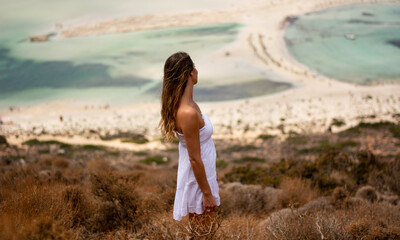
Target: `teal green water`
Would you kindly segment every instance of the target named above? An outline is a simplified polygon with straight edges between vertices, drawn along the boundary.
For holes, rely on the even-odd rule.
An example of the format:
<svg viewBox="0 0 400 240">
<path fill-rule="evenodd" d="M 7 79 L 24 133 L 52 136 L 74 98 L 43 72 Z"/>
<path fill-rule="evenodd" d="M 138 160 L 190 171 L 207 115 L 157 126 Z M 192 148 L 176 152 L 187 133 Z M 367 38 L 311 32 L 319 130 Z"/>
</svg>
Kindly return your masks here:
<svg viewBox="0 0 400 240">
<path fill-rule="evenodd" d="M 363 3 L 359 4 L 346 5 L 306 14 L 294 19 L 287 29 L 285 39 L 289 52 L 301 63 L 322 74 L 342 81 L 360 84 L 369 84 L 379 82 L 400 82 L 400 4 L 385 4 Z M 352 33 L 356 39 L 349 39 Z"/>
<path fill-rule="evenodd" d="M 147 31 L 143 31 L 121 34 L 113 34 L 101 36 L 82 37 L 37 43 L 26 41 L 17 44 L 10 48 L 4 47 L 0 49 L 0 70 L 3 74 L 0 78 L 0 93 L 5 94 L 32 88 L 50 87 L 55 88 L 83 88 L 99 86 L 142 86 L 148 84 L 162 72 L 162 65 L 166 57 L 176 51 L 190 50 L 192 55 L 197 56 L 204 52 L 210 52 L 234 40 L 240 24 L 224 24 L 220 25 L 175 28 Z M 152 68 L 158 68 L 157 72 L 151 72 Z"/>
<path fill-rule="evenodd" d="M 21 106 L 34 105 L 51 101 L 61 100 L 74 101 L 83 104 L 102 104 L 121 105 L 147 101 L 159 101 L 160 86 L 164 61 L 171 54 L 177 51 L 186 51 L 193 57 L 199 70 L 199 85 L 196 89 L 198 99 L 206 101 L 228 100 L 261 95 L 279 91 L 289 88 L 289 84 L 279 82 L 280 78 L 271 73 L 263 71 L 243 60 L 231 60 L 227 59 L 207 61 L 205 57 L 235 41 L 243 25 L 234 23 L 165 29 L 69 38 L 59 38 L 62 28 L 71 24 L 91 22 L 106 19 L 147 14 L 166 14 L 185 11 L 198 11 L 202 9 L 221 8 L 229 6 L 239 0 L 216 0 L 194 1 L 178 0 L 171 1 L 157 0 L 150 2 L 134 0 L 89 0 L 84 2 L 77 0 L 50 0 L 2 0 L 0 11 L 0 110 L 14 105 Z M 30 42 L 29 37 L 52 32 L 55 36 L 46 42 Z"/>
</svg>

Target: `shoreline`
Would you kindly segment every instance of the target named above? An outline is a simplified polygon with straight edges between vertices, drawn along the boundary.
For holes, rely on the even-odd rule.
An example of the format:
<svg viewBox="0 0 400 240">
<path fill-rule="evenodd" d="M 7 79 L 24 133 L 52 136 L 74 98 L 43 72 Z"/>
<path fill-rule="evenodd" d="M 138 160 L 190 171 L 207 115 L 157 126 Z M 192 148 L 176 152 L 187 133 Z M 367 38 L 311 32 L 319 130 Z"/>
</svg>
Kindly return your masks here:
<svg viewBox="0 0 400 240">
<path fill-rule="evenodd" d="M 237 18 L 247 25 L 236 41 L 216 52 L 209 57 L 223 57 L 226 51 L 230 51 L 230 58 L 243 57 L 256 66 L 272 72 L 288 82 L 294 84 L 293 88 L 278 93 L 250 98 L 220 102 L 199 102 L 200 107 L 210 118 L 214 127 L 214 138 L 247 141 L 251 141 L 261 134 L 270 134 L 285 137 L 289 132 L 306 133 L 319 133 L 327 131 L 334 118 L 343 120 L 346 124 L 341 127 L 333 127 L 332 131 L 337 132 L 357 124 L 364 117 L 373 116 L 368 121 L 400 121 L 395 115 L 400 113 L 400 84 L 382 84 L 367 86 L 345 83 L 325 76 L 299 63 L 289 53 L 283 38 L 287 27 L 287 21 L 281 29 L 282 20 L 292 15 L 298 15 L 335 6 L 364 2 L 379 2 L 377 1 L 346 1 L 322 2 L 315 0 L 302 4 L 290 0 L 273 5 L 273 2 L 254 1 L 225 10 L 225 15 L 233 11 L 237 15 L 230 15 L 231 18 Z M 117 107 L 109 106 L 106 110 L 97 106 L 86 109 L 78 104 L 74 108 L 66 101 L 57 101 L 13 110 L 0 110 L 3 122 L 13 125 L 0 125 L 0 135 L 5 135 L 10 144 L 19 145 L 24 141 L 33 138 L 41 140 L 59 140 L 68 143 L 105 145 L 129 150 L 146 149 L 164 149 L 165 145 L 156 140 L 161 137 L 158 128 L 160 103 L 156 100 L 152 102 L 142 103 Z M 122 143 L 117 140 L 111 142 L 103 141 L 90 134 L 90 130 L 102 131 L 102 134 L 128 131 L 145 135 L 151 142 L 144 144 L 132 144 Z M 216 10 L 204 12 L 203 14 L 216 15 Z M 270 10 L 274 10 L 267 17 L 262 17 Z M 221 19 L 221 15 L 206 20 Z M 251 15 L 242 14 L 251 10 Z M 184 18 L 192 13 L 183 13 Z M 63 121 L 59 120 L 63 115 Z"/>
</svg>

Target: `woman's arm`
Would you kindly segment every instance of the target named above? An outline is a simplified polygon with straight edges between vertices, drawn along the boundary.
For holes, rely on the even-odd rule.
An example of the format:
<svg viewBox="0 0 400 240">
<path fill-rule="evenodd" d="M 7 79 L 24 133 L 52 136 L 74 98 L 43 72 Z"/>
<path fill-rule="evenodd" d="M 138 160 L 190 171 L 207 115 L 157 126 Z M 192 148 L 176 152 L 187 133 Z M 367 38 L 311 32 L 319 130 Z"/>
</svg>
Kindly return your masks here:
<svg viewBox="0 0 400 240">
<path fill-rule="evenodd" d="M 197 113 L 194 109 L 190 108 L 179 113 L 180 126 L 185 139 L 188 152 L 189 158 L 194 174 L 199 186 L 203 193 L 203 206 L 205 210 L 208 209 L 214 210 L 216 207 L 216 203 L 211 191 L 210 187 L 208 183 L 203 163 L 201 157 L 201 151 L 199 133 L 199 129 L 201 125 Z"/>
</svg>

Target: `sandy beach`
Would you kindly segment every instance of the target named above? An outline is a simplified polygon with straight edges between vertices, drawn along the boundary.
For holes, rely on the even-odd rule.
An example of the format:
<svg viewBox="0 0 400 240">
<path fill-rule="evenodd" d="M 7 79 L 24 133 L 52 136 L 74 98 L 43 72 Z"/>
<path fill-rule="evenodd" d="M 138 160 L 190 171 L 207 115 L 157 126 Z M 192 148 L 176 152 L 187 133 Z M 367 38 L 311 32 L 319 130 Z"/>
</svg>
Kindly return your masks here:
<svg viewBox="0 0 400 240">
<path fill-rule="evenodd" d="M 245 58 L 257 67 L 273 72 L 295 86 L 291 89 L 279 93 L 253 98 L 222 102 L 203 102 L 199 103 L 203 112 L 209 116 L 214 125 L 214 139 L 236 139 L 245 142 L 262 134 L 278 135 L 284 137 L 291 133 L 318 133 L 328 131 L 334 118 L 343 121 L 344 125 L 340 127 L 332 126 L 329 130 L 336 132 L 355 125 L 361 121 L 399 121 L 400 105 L 400 84 L 382 84 L 370 86 L 363 86 L 341 82 L 313 71 L 298 62 L 288 53 L 283 39 L 286 23 L 286 18 L 337 5 L 359 2 L 379 2 L 377 1 L 354 1 L 350 0 L 332 1 L 309 0 L 300 2 L 291 0 L 283 1 L 264 1 L 254 0 L 222 10 L 214 10 L 198 12 L 187 12 L 165 15 L 150 15 L 109 20 L 102 22 L 71 26 L 63 31 L 63 37 L 71 37 L 104 34 L 171 27 L 234 22 L 243 23 L 244 27 L 236 41 L 200 61 L 215 60 L 228 58 L 237 59 Z M 158 128 L 160 104 L 156 102 L 143 103 L 120 107 L 91 104 L 87 105 L 62 101 L 58 101 L 34 106 L 0 110 L 3 123 L 0 128 L 0 135 L 5 135 L 9 143 L 18 145 L 29 139 L 36 138 L 42 140 L 52 139 L 73 144 L 93 144 L 131 150 L 164 149 L 165 145 L 160 142 L 160 133 Z M 105 141 L 99 137 L 119 132 L 132 132 L 143 135 L 150 141 L 145 144 L 123 143 L 119 140 Z"/>
</svg>

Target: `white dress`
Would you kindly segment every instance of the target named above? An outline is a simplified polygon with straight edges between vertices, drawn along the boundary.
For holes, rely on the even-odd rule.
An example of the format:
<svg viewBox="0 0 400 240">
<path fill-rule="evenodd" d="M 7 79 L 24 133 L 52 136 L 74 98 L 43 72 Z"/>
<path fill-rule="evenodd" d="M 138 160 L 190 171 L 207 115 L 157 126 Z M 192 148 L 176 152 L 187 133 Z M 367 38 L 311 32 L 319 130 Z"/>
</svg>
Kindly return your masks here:
<svg viewBox="0 0 400 240">
<path fill-rule="evenodd" d="M 202 214 L 204 211 L 202 202 L 203 198 L 203 194 L 196 180 L 191 166 L 185 141 L 183 134 L 176 132 L 179 139 L 179 161 L 177 177 L 177 187 L 174 204 L 173 218 L 176 220 L 180 220 L 189 213 L 193 213 Z M 218 207 L 220 205 L 219 188 L 217 181 L 216 170 L 216 152 L 214 143 L 211 137 L 213 130 L 212 124 L 207 116 L 203 114 L 201 114 L 205 124 L 199 131 L 201 153 L 201 157 L 205 170 L 207 179 L 211 189 L 212 194 Z"/>
</svg>

